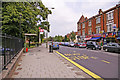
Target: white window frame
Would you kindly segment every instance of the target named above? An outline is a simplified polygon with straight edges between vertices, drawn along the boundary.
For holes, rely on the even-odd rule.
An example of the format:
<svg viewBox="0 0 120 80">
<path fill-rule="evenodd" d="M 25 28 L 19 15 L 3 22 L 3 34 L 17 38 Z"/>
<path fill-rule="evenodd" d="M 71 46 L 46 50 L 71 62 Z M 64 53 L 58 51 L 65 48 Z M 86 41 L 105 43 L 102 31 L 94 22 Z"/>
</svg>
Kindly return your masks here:
<svg viewBox="0 0 120 80">
<path fill-rule="evenodd" d="M 83 29 L 82 32 L 82 36 L 85 36 L 85 29 Z"/>
<path fill-rule="evenodd" d="M 82 28 L 85 28 L 85 23 L 82 23 Z"/>
<path fill-rule="evenodd" d="M 91 20 L 89 20 L 88 25 L 89 26 L 91 26 Z"/>
<path fill-rule="evenodd" d="M 88 32 L 88 34 L 91 34 L 92 32 L 91 27 Z"/>
<path fill-rule="evenodd" d="M 79 25 L 79 29 L 81 29 L 81 22 Z"/>
<path fill-rule="evenodd" d="M 99 32 L 100 34 L 101 28 L 100 26 L 96 26 L 96 31 L 97 35 Z"/>
<path fill-rule="evenodd" d="M 100 23 L 101 19 L 102 18 L 98 17 L 96 19 L 96 24 Z"/>
<path fill-rule="evenodd" d="M 111 26 L 115 23 L 110 23 L 108 24 L 107 25 L 107 32 L 113 32 L 113 26 Z M 111 29 L 110 30 L 110 28 L 111 28 Z"/>
<path fill-rule="evenodd" d="M 114 19 L 113 10 L 111 11 L 107 13 L 106 12 L 107 17 L 107 21 L 110 20 Z"/>
</svg>

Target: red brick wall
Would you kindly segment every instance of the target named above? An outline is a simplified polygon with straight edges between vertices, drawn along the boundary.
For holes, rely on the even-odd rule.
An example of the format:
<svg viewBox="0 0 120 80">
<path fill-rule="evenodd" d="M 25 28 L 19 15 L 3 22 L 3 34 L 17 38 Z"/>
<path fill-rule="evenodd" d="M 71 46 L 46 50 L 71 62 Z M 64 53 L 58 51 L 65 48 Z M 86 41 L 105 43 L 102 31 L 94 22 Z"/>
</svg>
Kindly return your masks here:
<svg viewBox="0 0 120 80">
<path fill-rule="evenodd" d="M 115 9 L 113 14 L 114 16 L 114 24 L 116 24 L 117 29 L 118 27 L 118 9 Z"/>
<path fill-rule="evenodd" d="M 82 35 L 82 23 L 81 25 L 81 37 Z"/>
<path fill-rule="evenodd" d="M 104 31 L 107 32 L 107 24 L 106 26 L 107 20 L 107 16 L 108 15 L 104 14 Z"/>
<path fill-rule="evenodd" d="M 88 21 L 86 21 L 85 24 L 85 34 L 88 34 Z"/>
<path fill-rule="evenodd" d="M 79 33 L 79 23 L 77 23 L 77 30 Z"/>
<path fill-rule="evenodd" d="M 101 32 L 103 29 L 103 15 L 101 15 Z"/>
<path fill-rule="evenodd" d="M 96 21 L 94 17 L 93 17 L 91 21 L 93 22 L 91 22 L 92 28 L 92 33 L 96 33 L 96 28 L 95 30 L 96 26 Z"/>
</svg>

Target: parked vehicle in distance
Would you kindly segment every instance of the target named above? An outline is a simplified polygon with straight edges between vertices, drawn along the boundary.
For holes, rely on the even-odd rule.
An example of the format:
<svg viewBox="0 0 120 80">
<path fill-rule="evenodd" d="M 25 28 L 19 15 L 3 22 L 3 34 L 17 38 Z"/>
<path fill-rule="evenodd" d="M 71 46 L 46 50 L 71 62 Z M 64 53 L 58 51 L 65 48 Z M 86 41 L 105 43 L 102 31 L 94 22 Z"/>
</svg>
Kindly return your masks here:
<svg viewBox="0 0 120 80">
<path fill-rule="evenodd" d="M 84 43 L 80 43 L 80 46 L 78 47 L 82 48 L 86 48 L 86 44 Z"/>
<path fill-rule="evenodd" d="M 80 43 L 76 43 L 75 42 L 74 47 L 79 47 L 80 45 Z"/>
<path fill-rule="evenodd" d="M 109 51 L 116 52 L 120 52 L 120 44 L 116 43 L 109 43 L 108 45 L 104 45 L 103 48 L 103 50 L 107 51 L 105 52 Z"/>
<path fill-rule="evenodd" d="M 53 49 L 59 49 L 59 43 L 55 42 L 53 42 Z"/>
<path fill-rule="evenodd" d="M 64 46 L 68 46 L 69 42 L 64 42 Z"/>
<path fill-rule="evenodd" d="M 75 42 L 74 47 L 81 48 L 85 48 L 86 47 L 86 43 L 76 43 Z"/>
<path fill-rule="evenodd" d="M 67 45 L 70 47 L 74 47 L 74 42 L 71 42 Z"/>
<path fill-rule="evenodd" d="M 92 41 L 88 41 L 86 45 L 86 48 L 89 49 L 89 48 L 93 50 L 99 49 L 100 50 L 101 50 L 101 46 L 97 44 L 97 43 Z"/>
</svg>

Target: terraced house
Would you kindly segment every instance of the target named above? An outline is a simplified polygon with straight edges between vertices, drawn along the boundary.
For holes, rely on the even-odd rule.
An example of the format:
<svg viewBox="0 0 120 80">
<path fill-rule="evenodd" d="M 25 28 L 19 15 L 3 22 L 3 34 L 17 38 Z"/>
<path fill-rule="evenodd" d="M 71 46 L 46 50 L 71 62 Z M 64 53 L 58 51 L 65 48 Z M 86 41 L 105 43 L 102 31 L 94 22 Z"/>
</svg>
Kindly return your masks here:
<svg viewBox="0 0 120 80">
<path fill-rule="evenodd" d="M 77 25 L 78 37 L 77 35 L 78 42 L 86 42 L 90 40 L 103 43 L 116 42 L 120 43 L 120 4 L 117 4 L 117 5 L 105 11 L 102 11 L 102 9 L 99 9 L 98 14 L 89 18 L 85 17 L 84 18 L 83 14 L 77 23 Z"/>
</svg>

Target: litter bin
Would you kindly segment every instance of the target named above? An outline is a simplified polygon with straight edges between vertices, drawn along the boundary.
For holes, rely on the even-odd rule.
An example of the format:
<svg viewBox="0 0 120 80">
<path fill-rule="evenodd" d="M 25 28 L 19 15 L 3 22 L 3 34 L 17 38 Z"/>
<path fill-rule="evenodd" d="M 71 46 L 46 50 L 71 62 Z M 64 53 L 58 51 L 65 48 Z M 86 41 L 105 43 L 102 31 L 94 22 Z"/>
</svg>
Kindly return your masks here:
<svg viewBox="0 0 120 80">
<path fill-rule="evenodd" d="M 49 45 L 49 53 L 53 53 L 53 46 L 51 45 Z"/>
<path fill-rule="evenodd" d="M 28 48 L 26 48 L 26 52 L 28 52 Z"/>
</svg>

